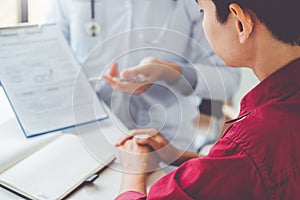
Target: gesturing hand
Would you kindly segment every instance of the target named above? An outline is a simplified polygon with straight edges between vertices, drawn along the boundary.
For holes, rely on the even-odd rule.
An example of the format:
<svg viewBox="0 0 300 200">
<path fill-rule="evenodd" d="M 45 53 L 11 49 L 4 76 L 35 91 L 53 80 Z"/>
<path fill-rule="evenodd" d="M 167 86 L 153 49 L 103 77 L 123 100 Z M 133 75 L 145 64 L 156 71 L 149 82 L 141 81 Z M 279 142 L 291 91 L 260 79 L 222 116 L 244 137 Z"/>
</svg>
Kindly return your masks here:
<svg viewBox="0 0 300 200">
<path fill-rule="evenodd" d="M 181 75 L 181 68 L 177 65 L 176 64 L 164 61 L 151 57 L 146 57 L 140 61 L 139 65 L 136 66 L 126 70 L 120 75 L 126 79 L 140 76 L 142 77 L 149 82 L 153 83 L 154 82 L 160 80 L 164 81 L 168 83 L 174 83 L 178 80 Z"/>
<path fill-rule="evenodd" d="M 127 93 L 138 94 L 142 93 L 146 90 L 151 86 L 151 83 L 147 81 L 142 81 L 137 78 L 139 76 L 130 78 L 128 76 L 127 78 L 119 75 L 118 69 L 118 65 L 117 63 L 113 63 L 111 66 L 110 70 L 108 75 L 103 75 L 102 77 L 106 82 L 112 86 L 114 90 L 121 92 Z"/>
</svg>

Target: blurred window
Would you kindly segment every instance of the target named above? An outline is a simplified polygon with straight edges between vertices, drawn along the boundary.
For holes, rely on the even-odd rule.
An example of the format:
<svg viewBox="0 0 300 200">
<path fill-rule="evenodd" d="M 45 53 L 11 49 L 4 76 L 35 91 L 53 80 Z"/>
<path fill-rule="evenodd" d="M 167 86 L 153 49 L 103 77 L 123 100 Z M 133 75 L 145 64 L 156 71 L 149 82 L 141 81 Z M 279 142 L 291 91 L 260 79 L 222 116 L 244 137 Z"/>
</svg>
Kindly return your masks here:
<svg viewBox="0 0 300 200">
<path fill-rule="evenodd" d="M 19 0 L 0 0 L 0 27 L 10 26 L 14 25 L 19 22 L 20 17 Z"/>
<path fill-rule="evenodd" d="M 50 0 L 0 0 L 0 27 L 13 26 L 19 23 L 23 22 L 27 22 L 30 24 L 39 24 L 44 22 L 44 17 Z"/>
</svg>

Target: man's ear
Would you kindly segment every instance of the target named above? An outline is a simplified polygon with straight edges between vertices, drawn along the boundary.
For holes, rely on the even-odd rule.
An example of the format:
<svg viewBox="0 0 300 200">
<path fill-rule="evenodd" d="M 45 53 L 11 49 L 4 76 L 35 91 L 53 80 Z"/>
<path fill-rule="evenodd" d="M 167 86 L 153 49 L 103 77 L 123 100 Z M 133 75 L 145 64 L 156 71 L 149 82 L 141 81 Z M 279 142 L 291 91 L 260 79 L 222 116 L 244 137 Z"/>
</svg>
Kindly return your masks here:
<svg viewBox="0 0 300 200">
<path fill-rule="evenodd" d="M 254 27 L 254 23 L 251 16 L 249 12 L 245 12 L 238 4 L 234 3 L 233 3 L 229 5 L 229 8 L 230 12 L 232 15 L 236 20 L 236 24 L 235 24 L 237 32 L 239 36 L 239 39 L 240 43 L 245 43 L 245 42 L 249 37 L 253 31 Z"/>
</svg>

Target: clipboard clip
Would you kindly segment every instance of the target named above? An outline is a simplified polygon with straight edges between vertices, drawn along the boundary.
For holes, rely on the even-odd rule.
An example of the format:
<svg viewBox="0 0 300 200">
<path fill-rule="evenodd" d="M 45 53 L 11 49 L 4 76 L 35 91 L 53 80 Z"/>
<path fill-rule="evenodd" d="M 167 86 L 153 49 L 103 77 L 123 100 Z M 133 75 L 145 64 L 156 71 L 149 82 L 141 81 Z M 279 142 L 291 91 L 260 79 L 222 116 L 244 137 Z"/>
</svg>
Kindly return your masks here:
<svg viewBox="0 0 300 200">
<path fill-rule="evenodd" d="M 10 29 L 1 29 L 0 32 L 0 36 L 14 36 L 18 34 L 17 30 L 16 29 L 12 29 L 8 28 Z"/>
<path fill-rule="evenodd" d="M 15 36 L 19 34 L 20 33 L 23 29 L 26 34 L 30 34 L 41 33 L 42 31 L 42 26 L 40 25 L 18 25 L 20 26 L 16 26 L 0 28 L 0 36 Z"/>
</svg>

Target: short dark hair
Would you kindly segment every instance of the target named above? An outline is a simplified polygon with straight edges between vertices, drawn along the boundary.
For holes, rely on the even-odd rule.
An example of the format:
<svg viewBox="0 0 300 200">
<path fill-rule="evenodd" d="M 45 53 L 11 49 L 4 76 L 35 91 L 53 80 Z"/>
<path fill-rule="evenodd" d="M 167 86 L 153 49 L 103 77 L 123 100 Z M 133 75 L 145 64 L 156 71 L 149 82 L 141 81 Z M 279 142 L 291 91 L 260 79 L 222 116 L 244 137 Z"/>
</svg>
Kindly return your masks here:
<svg viewBox="0 0 300 200">
<path fill-rule="evenodd" d="M 229 14 L 229 6 L 231 3 L 235 3 L 239 5 L 243 9 L 251 10 L 256 16 L 272 33 L 276 38 L 286 43 L 294 45 L 300 45 L 300 22 L 299 24 L 300 16 L 300 0 L 212 0 L 216 7 L 216 12 L 217 18 L 220 23 L 225 23 Z"/>
</svg>

